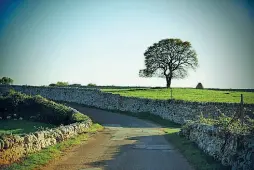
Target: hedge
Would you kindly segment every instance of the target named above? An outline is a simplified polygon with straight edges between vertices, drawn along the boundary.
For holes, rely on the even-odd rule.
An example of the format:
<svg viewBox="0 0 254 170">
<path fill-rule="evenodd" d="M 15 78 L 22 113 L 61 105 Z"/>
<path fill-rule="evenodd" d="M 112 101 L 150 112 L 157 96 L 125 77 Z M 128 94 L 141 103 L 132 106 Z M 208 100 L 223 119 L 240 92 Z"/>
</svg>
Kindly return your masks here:
<svg viewBox="0 0 254 170">
<path fill-rule="evenodd" d="M 64 124 L 62 125 L 83 121 L 90 118 L 76 110 L 62 104 L 57 103 L 49 100 L 39 95 L 34 96 L 30 96 L 22 93 L 11 90 L 9 93 L 3 96 L 0 96 L 0 115 L 1 119 L 16 118 L 21 118 L 27 120 L 32 120 L 57 125 Z"/>
</svg>

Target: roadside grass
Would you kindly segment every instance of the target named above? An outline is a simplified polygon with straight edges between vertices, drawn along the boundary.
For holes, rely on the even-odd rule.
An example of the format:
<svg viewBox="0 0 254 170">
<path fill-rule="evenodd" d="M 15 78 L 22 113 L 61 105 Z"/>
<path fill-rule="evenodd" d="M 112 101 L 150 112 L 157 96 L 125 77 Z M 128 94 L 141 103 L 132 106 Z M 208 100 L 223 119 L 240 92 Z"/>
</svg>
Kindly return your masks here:
<svg viewBox="0 0 254 170">
<path fill-rule="evenodd" d="M 38 122 L 23 120 L 0 120 L 0 135 L 5 134 L 20 134 L 34 132 L 40 129 L 50 128 L 54 128 L 55 126 L 55 125 Z"/>
<path fill-rule="evenodd" d="M 173 87 L 172 92 L 173 99 L 178 100 L 190 101 L 197 102 L 216 102 L 235 103 L 239 103 L 240 101 L 240 95 L 243 94 L 244 99 L 244 103 L 250 104 L 254 104 L 254 92 L 248 92 L 230 91 L 226 91 L 210 90 L 204 89 L 178 88 L 174 88 Z M 101 89 L 102 92 L 110 93 L 114 94 L 118 94 L 122 96 L 133 97 L 143 98 L 154 99 L 169 100 L 171 95 L 170 90 L 171 89 L 164 88 L 160 89 Z"/>
<path fill-rule="evenodd" d="M 117 110 L 99 109 L 102 110 L 118 113 L 123 114 L 130 116 L 136 117 L 140 119 L 150 121 L 162 126 L 162 129 L 165 133 L 164 138 L 168 141 L 183 155 L 192 166 L 195 170 L 229 170 L 232 168 L 224 166 L 219 162 L 212 157 L 206 154 L 200 149 L 198 147 L 195 143 L 183 137 L 178 135 L 178 133 L 181 129 L 181 125 L 168 120 L 163 119 L 157 115 L 153 115 L 149 113 L 138 113 L 119 111 Z M 95 108 L 97 107 L 93 107 L 84 105 L 83 106 L 91 108 Z"/>
<path fill-rule="evenodd" d="M 90 135 L 102 130 L 104 130 L 102 126 L 98 124 L 93 124 L 87 131 L 87 133 L 82 134 L 75 137 L 62 142 L 52 146 L 50 146 L 36 153 L 30 154 L 25 158 L 19 162 L 18 163 L 14 163 L 3 169 L 6 170 L 31 170 L 38 169 L 44 165 L 45 165 L 51 161 L 51 160 L 59 158 L 62 155 L 63 151 L 69 148 L 80 144 L 88 139 Z"/>
</svg>

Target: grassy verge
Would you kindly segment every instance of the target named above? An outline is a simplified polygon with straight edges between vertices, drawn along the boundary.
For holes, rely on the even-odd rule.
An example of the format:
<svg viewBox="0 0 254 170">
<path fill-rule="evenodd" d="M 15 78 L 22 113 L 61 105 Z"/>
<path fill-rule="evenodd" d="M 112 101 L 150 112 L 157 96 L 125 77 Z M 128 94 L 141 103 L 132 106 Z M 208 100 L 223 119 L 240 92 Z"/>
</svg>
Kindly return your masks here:
<svg viewBox="0 0 254 170">
<path fill-rule="evenodd" d="M 42 128 L 51 128 L 55 127 L 54 125 L 38 122 L 29 121 L 25 120 L 0 120 L 0 135 L 3 134 L 20 134 L 34 132 Z"/>
<path fill-rule="evenodd" d="M 244 98 L 244 103 L 253 104 L 254 104 L 254 92 L 249 92 L 227 91 L 210 90 L 204 89 L 198 89 L 178 88 L 173 88 L 172 93 L 174 99 L 179 100 L 189 101 L 202 102 L 216 102 L 235 103 L 239 103 L 240 101 L 240 95 L 243 94 Z M 166 100 L 170 99 L 170 89 L 164 88 L 160 89 L 101 89 L 101 91 L 114 94 L 120 94 L 121 96 L 134 97 L 153 99 L 159 99 Z"/>
<path fill-rule="evenodd" d="M 217 161 L 212 157 L 206 154 L 201 150 L 199 149 L 195 143 L 185 138 L 180 136 L 177 134 L 180 130 L 182 126 L 171 121 L 163 119 L 161 117 L 147 113 L 140 113 L 126 112 L 114 110 L 100 109 L 103 110 L 118 113 L 125 114 L 125 115 L 137 117 L 137 118 L 150 121 L 158 124 L 162 126 L 165 133 L 165 137 L 169 142 L 175 146 L 177 150 L 181 153 L 196 170 L 227 170 L 231 169 L 230 167 L 226 167 L 222 165 L 219 161 Z M 85 107 L 89 107 L 89 106 L 84 105 Z M 96 108 L 94 107 L 90 107 L 91 108 Z"/>
<path fill-rule="evenodd" d="M 90 135 L 98 131 L 100 131 L 104 128 L 101 125 L 97 124 L 93 124 L 92 127 L 87 130 L 87 133 L 76 136 L 78 137 L 72 138 L 57 144 L 53 146 L 48 147 L 36 153 L 30 154 L 28 156 L 18 163 L 15 163 L 4 169 L 5 170 L 32 170 L 37 169 L 42 166 L 47 164 L 48 163 L 53 159 L 55 159 L 61 156 L 61 153 L 68 148 L 82 143 L 82 142 L 87 140 L 89 136 Z"/>
</svg>

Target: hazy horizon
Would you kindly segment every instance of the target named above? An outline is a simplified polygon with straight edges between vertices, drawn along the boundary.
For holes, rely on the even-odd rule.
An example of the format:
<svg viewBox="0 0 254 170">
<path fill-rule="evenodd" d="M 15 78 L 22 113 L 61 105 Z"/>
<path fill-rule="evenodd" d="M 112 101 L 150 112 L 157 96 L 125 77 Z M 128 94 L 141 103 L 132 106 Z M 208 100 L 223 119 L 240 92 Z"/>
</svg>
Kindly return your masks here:
<svg viewBox="0 0 254 170">
<path fill-rule="evenodd" d="M 179 38 L 184 41 L 189 41 L 198 54 L 199 66 L 196 71 L 189 71 L 189 76 L 181 80 L 172 80 L 172 87 L 194 87 L 200 82 L 207 88 L 254 88 L 254 11 L 253 3 L 248 1 L 226 0 L 222 1 L 218 0 L 195 0 L 191 1 L 185 0 L 141 0 L 133 1 L 109 0 L 105 1 L 101 0 L 94 1 L 86 0 L 40 0 L 36 1 L 30 0 L 1 0 L 0 5 L 0 77 L 6 76 L 14 79 L 14 84 L 45 85 L 59 81 L 82 84 L 94 83 L 98 85 L 147 86 L 165 86 L 166 82 L 163 78 L 140 78 L 138 74 L 139 70 L 144 68 L 144 51 L 152 44 L 166 38 Z"/>
</svg>

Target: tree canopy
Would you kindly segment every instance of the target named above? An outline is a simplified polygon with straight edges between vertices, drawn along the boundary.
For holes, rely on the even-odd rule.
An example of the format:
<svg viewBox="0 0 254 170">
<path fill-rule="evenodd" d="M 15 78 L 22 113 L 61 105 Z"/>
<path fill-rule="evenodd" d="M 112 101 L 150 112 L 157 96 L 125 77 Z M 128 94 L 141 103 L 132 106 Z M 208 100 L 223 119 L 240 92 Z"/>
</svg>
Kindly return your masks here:
<svg viewBox="0 0 254 170">
<path fill-rule="evenodd" d="M 13 84 L 14 80 L 8 77 L 2 77 L 0 80 L 0 84 L 7 85 Z"/>
<path fill-rule="evenodd" d="M 172 38 L 170 39 L 164 39 L 154 44 L 147 49 L 144 54 L 145 58 L 145 69 L 140 70 L 139 73 L 140 77 L 158 77 L 166 79 L 167 87 L 171 87 L 171 79 L 180 79 L 185 78 L 188 74 L 188 69 L 192 69 L 195 70 L 198 66 L 198 62 L 197 55 L 195 51 L 192 47 L 190 42 Z"/>
</svg>

